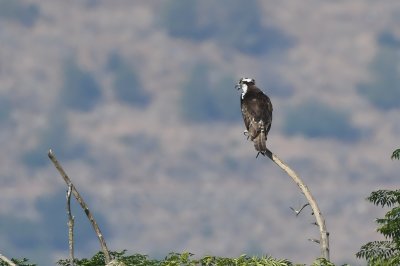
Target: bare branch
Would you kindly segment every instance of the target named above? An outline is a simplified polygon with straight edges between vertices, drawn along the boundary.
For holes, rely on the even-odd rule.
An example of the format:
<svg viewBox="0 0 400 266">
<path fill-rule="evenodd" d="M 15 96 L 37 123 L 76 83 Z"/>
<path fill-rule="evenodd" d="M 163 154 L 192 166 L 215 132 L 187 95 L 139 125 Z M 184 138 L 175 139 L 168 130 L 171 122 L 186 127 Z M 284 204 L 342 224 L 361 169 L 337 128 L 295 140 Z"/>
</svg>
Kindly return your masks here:
<svg viewBox="0 0 400 266">
<path fill-rule="evenodd" d="M 73 234 L 74 226 L 74 218 L 71 213 L 71 207 L 70 202 L 72 189 L 72 185 L 71 183 L 68 187 L 67 196 L 66 194 L 67 201 L 67 205 L 68 225 L 68 234 L 69 244 L 70 264 L 72 266 L 74 266 L 74 232 Z"/>
<path fill-rule="evenodd" d="M 316 201 L 308 188 L 299 176 L 287 165 L 268 149 L 265 151 L 265 155 L 269 157 L 269 158 L 289 175 L 297 185 L 305 196 L 312 209 L 316 219 L 316 222 L 319 228 L 320 234 L 320 240 L 317 242 L 321 244 L 321 249 L 322 257 L 329 260 L 329 234 L 327 231 L 324 218 L 321 213 Z"/>
<path fill-rule="evenodd" d="M 305 204 L 301 207 L 301 208 L 297 210 L 292 207 L 289 208 L 296 214 L 297 217 L 300 213 L 301 213 L 304 208 L 310 205 L 311 204 L 307 203 Z"/>
<path fill-rule="evenodd" d="M 0 261 L 4 261 L 5 262 L 11 266 L 17 266 L 16 264 L 6 257 L 4 255 L 0 254 Z"/>
<path fill-rule="evenodd" d="M 309 241 L 314 242 L 318 244 L 320 244 L 320 241 L 316 239 L 308 239 Z"/>
<path fill-rule="evenodd" d="M 103 251 L 105 257 L 105 261 L 107 265 L 111 260 L 110 254 L 108 249 L 104 238 L 98 225 L 84 200 L 83 199 L 78 192 L 68 176 L 65 172 L 54 154 L 51 149 L 48 152 L 48 156 L 66 183 L 69 188 L 70 185 L 72 193 L 79 203 L 87 216 L 92 225 L 92 226 L 95 231 L 100 243 L 102 251 Z"/>
</svg>

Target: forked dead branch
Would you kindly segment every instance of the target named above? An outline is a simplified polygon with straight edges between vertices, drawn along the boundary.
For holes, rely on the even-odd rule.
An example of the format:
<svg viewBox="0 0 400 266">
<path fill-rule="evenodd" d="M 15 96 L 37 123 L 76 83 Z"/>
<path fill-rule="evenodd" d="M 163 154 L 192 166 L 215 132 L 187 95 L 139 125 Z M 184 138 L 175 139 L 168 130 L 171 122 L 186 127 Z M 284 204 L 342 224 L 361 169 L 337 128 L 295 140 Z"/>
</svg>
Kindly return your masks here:
<svg viewBox="0 0 400 266">
<path fill-rule="evenodd" d="M 111 260 L 110 254 L 108 249 L 104 238 L 98 225 L 88 207 L 68 176 L 65 172 L 54 154 L 51 149 L 48 152 L 48 156 L 66 183 L 69 189 L 77 200 L 87 216 L 98 238 L 103 252 L 105 257 L 105 260 L 106 264 L 109 264 Z M 71 240 L 71 234 L 70 236 L 70 242 Z M 71 251 L 71 245 L 70 247 L 70 253 Z M 71 226 L 69 228 L 71 231 Z"/>
</svg>

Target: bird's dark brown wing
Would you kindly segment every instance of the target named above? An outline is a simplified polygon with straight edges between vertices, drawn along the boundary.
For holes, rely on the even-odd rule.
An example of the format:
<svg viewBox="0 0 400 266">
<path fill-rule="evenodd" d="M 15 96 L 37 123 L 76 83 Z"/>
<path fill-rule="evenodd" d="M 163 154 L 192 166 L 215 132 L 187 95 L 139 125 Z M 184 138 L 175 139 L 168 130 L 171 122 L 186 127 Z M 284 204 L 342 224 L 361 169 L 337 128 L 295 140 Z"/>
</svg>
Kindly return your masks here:
<svg viewBox="0 0 400 266">
<path fill-rule="evenodd" d="M 264 121 L 265 129 L 266 129 L 266 133 L 267 135 L 271 127 L 272 121 L 272 117 L 273 107 L 269 97 L 263 93 L 261 91 L 262 97 L 260 94 L 260 106 L 263 106 L 264 109 L 261 111 L 261 115 L 260 119 Z"/>
<path fill-rule="evenodd" d="M 256 150 L 262 153 L 266 151 L 266 143 L 267 135 L 270 129 L 272 121 L 272 113 L 273 109 L 272 104 L 268 96 L 263 93 L 262 91 L 255 87 L 246 93 L 245 97 L 241 101 L 241 105 L 242 113 L 245 125 L 249 136 L 254 143 Z"/>
<path fill-rule="evenodd" d="M 244 104 L 243 103 L 243 99 L 241 102 L 241 110 L 244 123 L 247 130 L 249 130 L 250 123 L 252 116 L 252 112 L 253 111 L 249 110 L 248 105 Z"/>
<path fill-rule="evenodd" d="M 266 127 L 270 126 L 272 122 L 272 113 L 273 109 L 272 104 L 268 96 L 262 92 L 262 91 L 258 90 L 253 92 L 248 92 L 245 97 L 241 101 L 242 114 L 243 116 L 246 128 L 249 129 L 251 119 L 255 119 L 255 122 L 263 121 Z"/>
</svg>

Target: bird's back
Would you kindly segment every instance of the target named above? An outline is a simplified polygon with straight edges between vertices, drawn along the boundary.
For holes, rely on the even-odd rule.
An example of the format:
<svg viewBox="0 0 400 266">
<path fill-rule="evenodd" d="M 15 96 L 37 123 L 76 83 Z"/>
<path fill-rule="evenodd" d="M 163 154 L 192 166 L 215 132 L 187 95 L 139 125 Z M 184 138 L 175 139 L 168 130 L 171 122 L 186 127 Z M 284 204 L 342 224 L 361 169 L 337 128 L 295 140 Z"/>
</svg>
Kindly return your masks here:
<svg viewBox="0 0 400 266">
<path fill-rule="evenodd" d="M 272 113 L 273 109 L 272 104 L 269 97 L 266 95 L 258 88 L 254 85 L 248 87 L 246 94 L 241 99 L 241 106 L 244 122 L 250 138 L 254 143 L 256 150 L 261 153 L 264 154 L 266 150 L 266 143 L 267 135 L 270 129 L 272 121 Z"/>
</svg>

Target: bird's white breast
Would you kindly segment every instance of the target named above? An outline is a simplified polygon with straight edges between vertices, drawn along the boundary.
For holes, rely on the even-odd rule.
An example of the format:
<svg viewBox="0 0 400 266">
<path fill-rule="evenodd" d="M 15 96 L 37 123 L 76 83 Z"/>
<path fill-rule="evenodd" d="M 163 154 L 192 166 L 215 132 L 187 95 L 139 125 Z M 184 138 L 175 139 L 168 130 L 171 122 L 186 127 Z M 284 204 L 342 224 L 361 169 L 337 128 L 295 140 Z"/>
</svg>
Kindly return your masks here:
<svg viewBox="0 0 400 266">
<path fill-rule="evenodd" d="M 242 99 L 244 99 L 244 97 L 247 92 L 248 88 L 247 84 L 242 84 L 241 87 L 242 91 L 241 96 Z"/>
</svg>

